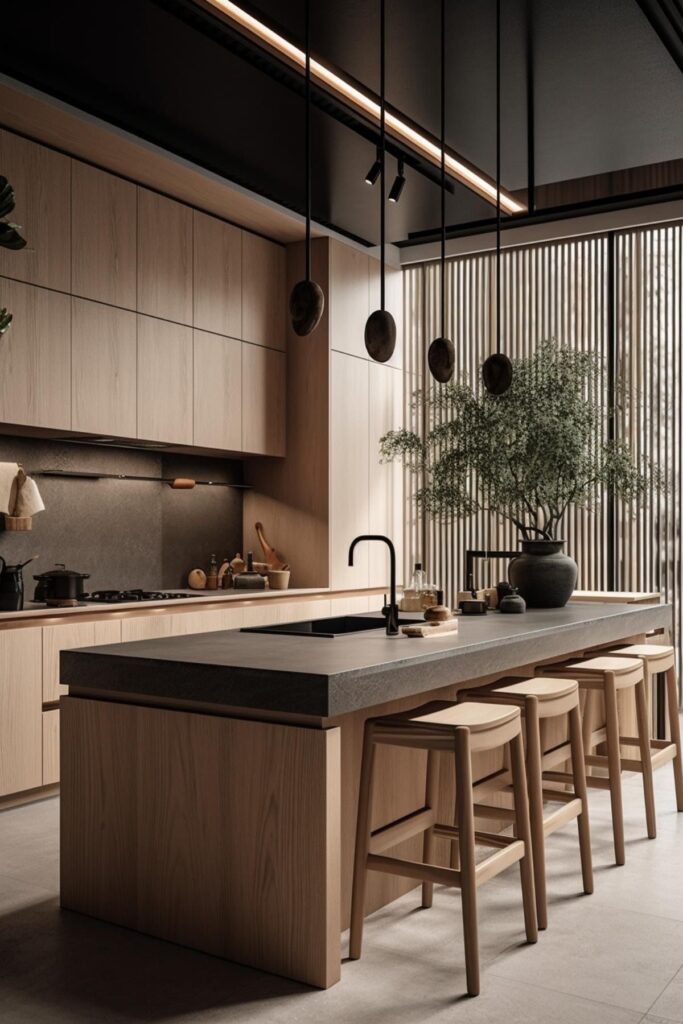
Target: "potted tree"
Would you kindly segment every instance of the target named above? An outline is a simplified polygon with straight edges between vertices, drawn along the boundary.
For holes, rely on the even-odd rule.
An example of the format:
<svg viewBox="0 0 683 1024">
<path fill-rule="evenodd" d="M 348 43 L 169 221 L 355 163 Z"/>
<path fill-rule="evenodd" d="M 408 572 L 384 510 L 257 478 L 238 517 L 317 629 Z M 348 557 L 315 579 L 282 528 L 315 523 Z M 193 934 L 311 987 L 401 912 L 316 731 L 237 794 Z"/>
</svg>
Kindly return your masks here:
<svg viewBox="0 0 683 1024">
<path fill-rule="evenodd" d="M 510 563 L 509 578 L 531 607 L 563 607 L 576 585 L 577 567 L 573 559 L 562 552 L 561 523 L 569 506 L 592 508 L 603 490 L 626 499 L 642 499 L 651 485 L 663 486 L 661 471 L 644 460 L 637 462 L 625 442 L 609 439 L 606 423 L 612 411 L 606 406 L 604 368 L 596 354 L 566 349 L 552 341 L 543 341 L 530 357 L 513 360 L 513 382 L 508 392 L 496 397 L 466 380 L 413 396 L 414 407 L 424 414 L 428 427 L 425 437 L 405 429 L 387 432 L 379 442 L 383 462 L 400 458 L 421 480 L 415 499 L 425 512 L 438 517 L 465 517 L 481 510 L 490 510 L 513 523 L 520 535 L 522 553 Z"/>
</svg>

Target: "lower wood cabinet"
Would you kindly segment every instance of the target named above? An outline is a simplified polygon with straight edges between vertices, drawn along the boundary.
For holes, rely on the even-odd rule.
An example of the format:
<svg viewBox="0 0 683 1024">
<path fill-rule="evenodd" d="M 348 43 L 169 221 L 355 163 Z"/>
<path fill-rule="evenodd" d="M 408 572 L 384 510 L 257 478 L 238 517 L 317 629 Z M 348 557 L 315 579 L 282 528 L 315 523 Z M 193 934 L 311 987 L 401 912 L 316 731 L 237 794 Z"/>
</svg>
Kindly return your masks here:
<svg viewBox="0 0 683 1024">
<path fill-rule="evenodd" d="M 59 700 L 60 695 L 67 692 L 67 687 L 59 684 L 59 656 L 61 651 L 65 650 L 119 642 L 121 638 L 121 621 L 104 617 L 96 621 L 87 623 L 72 623 L 43 627 L 42 648 L 42 702 L 47 703 Z"/>
<path fill-rule="evenodd" d="M 193 445 L 193 341 L 191 328 L 151 317 L 139 315 L 138 319 L 137 398 L 137 435 L 139 439 L 186 445 Z"/>
<path fill-rule="evenodd" d="M 42 713 L 42 786 L 57 784 L 60 778 L 60 709 L 51 709 Z"/>
<path fill-rule="evenodd" d="M 37 627 L 0 631 L 0 796 L 40 787 L 42 783 L 42 753 L 41 628 Z"/>
</svg>

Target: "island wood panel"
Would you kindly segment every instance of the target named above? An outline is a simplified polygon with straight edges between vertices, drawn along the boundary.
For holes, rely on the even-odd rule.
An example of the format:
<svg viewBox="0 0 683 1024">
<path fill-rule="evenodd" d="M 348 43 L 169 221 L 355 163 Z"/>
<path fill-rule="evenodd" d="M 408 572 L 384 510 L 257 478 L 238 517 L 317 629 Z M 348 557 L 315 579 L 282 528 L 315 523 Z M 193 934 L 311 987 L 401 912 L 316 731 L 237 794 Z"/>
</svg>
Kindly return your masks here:
<svg viewBox="0 0 683 1024">
<path fill-rule="evenodd" d="M 332 985 L 340 976 L 339 861 L 339 731 L 294 727 L 67 697 L 63 702 L 61 849 L 61 906 L 320 987 Z"/>
<path fill-rule="evenodd" d="M 61 651 L 71 649 L 120 642 L 122 638 L 121 619 L 104 618 L 86 623 L 68 623 L 43 627 L 42 636 L 42 702 L 47 703 L 59 700 L 60 695 L 67 693 L 67 687 L 59 683 L 59 656 Z"/>
<path fill-rule="evenodd" d="M 42 786 L 42 703 L 41 680 L 41 631 L 38 626 L 4 633 L 0 637 L 0 796 Z"/>
<path fill-rule="evenodd" d="M 403 544 L 404 518 L 406 511 L 403 483 L 403 468 L 400 461 L 389 463 L 380 461 L 380 438 L 389 431 L 399 429 L 403 422 L 403 374 L 400 369 L 370 361 L 368 365 L 369 382 L 369 529 L 371 533 L 383 534 L 392 539 L 396 549 L 396 575 L 399 583 L 405 580 L 403 561 Z M 385 545 L 371 544 L 369 551 L 369 587 L 388 586 L 390 578 L 388 552 Z"/>
<path fill-rule="evenodd" d="M 16 203 L 9 219 L 20 226 L 20 232 L 28 245 L 18 252 L 0 248 L 0 274 L 18 280 L 66 292 L 70 291 L 71 277 L 71 243 L 70 192 L 71 162 L 70 158 L 6 131 L 0 130 L 0 173 L 6 177 L 14 190 Z M 2 305 L 13 309 L 3 294 Z"/>
<path fill-rule="evenodd" d="M 277 456 L 284 456 L 286 449 L 286 359 L 285 353 L 257 345 L 244 343 L 242 350 L 242 451 L 247 453 Z"/>
<path fill-rule="evenodd" d="M 369 257 L 365 252 L 331 238 L 329 244 L 329 285 L 326 297 L 329 304 L 329 344 L 331 349 L 367 359 L 368 354 L 365 348 L 364 337 L 365 326 L 370 310 L 369 273 Z"/>
<path fill-rule="evenodd" d="M 194 380 L 193 417 L 194 445 L 198 446 L 240 452 L 242 445 L 242 356 L 243 346 L 240 341 L 194 329 L 193 334 L 193 352 Z"/>
<path fill-rule="evenodd" d="M 198 211 L 193 210 L 193 291 L 194 327 L 234 338 L 242 338 L 242 231 L 237 227 Z"/>
<path fill-rule="evenodd" d="M 144 440 L 189 445 L 193 445 L 193 341 L 191 328 L 152 317 L 138 315 L 137 387 L 137 437 Z"/>
<path fill-rule="evenodd" d="M 59 709 L 51 709 L 42 713 L 42 786 L 55 784 L 59 782 L 60 740 L 60 714 Z"/>
<path fill-rule="evenodd" d="M 88 433 L 103 433 L 121 437 L 135 438 L 137 434 L 137 318 L 134 312 L 75 297 L 72 302 L 72 429 Z"/>
<path fill-rule="evenodd" d="M 72 294 L 134 311 L 137 297 L 137 187 L 130 182 L 74 159 L 72 163 L 72 214 L 71 289 Z"/>
<path fill-rule="evenodd" d="M 285 350 L 287 327 L 286 320 L 288 297 L 285 290 L 286 278 L 286 252 L 284 247 L 259 236 L 244 232 L 242 241 L 242 340 L 276 349 Z"/>
<path fill-rule="evenodd" d="M 192 325 L 193 307 L 192 252 L 193 212 L 191 208 L 144 188 L 138 188 L 138 283 L 137 308 L 139 312 L 188 325 Z"/>
<path fill-rule="evenodd" d="M 366 360 L 333 351 L 330 357 L 330 483 L 329 528 L 330 586 L 337 588 L 360 589 L 369 587 L 369 544 L 364 542 L 356 548 L 353 567 L 348 567 L 348 552 L 350 543 L 357 535 L 368 533 L 371 525 L 369 514 L 369 366 Z"/>
<path fill-rule="evenodd" d="M 3 278 L 0 282 L 1 304 L 13 313 L 12 327 L 0 339 L 0 422 L 67 430 L 71 429 L 71 301 L 70 296 Z"/>
</svg>

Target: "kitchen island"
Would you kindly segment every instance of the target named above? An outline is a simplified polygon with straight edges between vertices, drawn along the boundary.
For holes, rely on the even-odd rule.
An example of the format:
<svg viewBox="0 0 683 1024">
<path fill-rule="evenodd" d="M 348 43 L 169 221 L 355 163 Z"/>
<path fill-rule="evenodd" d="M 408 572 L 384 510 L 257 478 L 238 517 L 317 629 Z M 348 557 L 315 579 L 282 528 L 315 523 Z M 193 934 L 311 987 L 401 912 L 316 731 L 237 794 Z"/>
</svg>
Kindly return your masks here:
<svg viewBox="0 0 683 1024">
<path fill-rule="evenodd" d="M 355 816 L 363 726 L 367 717 L 406 709 L 436 698 L 450 698 L 464 685 L 483 684 L 513 672 L 529 674 L 538 663 L 579 653 L 595 645 L 642 639 L 647 632 L 670 628 L 671 612 L 667 605 L 573 603 L 562 609 L 535 610 L 521 616 L 491 615 L 461 619 L 459 633 L 424 639 L 389 638 L 373 627 L 332 637 L 261 632 L 217 632 L 62 652 L 61 680 L 70 690 L 62 700 L 61 906 L 322 987 L 334 984 L 340 973 L 340 932 L 348 923 Z M 388 747 L 377 763 L 374 827 L 420 808 L 424 799 L 423 754 Z M 376 874 L 368 887 L 367 913 L 414 887 L 411 880 Z M 448 758 L 441 764 L 439 804 L 447 821 L 453 806 L 453 765 Z M 399 856 L 419 858 L 419 836 L 396 848 Z M 475 767 L 480 775 L 496 767 L 484 755 Z"/>
</svg>

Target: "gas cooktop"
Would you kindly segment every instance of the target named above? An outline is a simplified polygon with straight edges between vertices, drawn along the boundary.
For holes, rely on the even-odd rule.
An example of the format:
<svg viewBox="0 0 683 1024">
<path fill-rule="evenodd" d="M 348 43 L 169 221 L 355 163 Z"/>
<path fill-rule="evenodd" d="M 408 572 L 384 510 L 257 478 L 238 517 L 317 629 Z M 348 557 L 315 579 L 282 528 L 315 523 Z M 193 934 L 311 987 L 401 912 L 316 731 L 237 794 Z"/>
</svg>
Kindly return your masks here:
<svg viewBox="0 0 683 1024">
<path fill-rule="evenodd" d="M 141 589 L 131 589 L 129 590 L 98 590 L 82 596 L 85 602 L 118 604 L 117 603 L 174 600 L 202 595 L 170 591 L 148 591 Z"/>
</svg>

